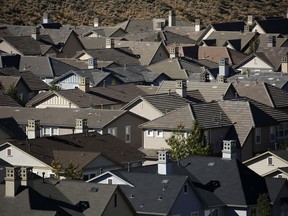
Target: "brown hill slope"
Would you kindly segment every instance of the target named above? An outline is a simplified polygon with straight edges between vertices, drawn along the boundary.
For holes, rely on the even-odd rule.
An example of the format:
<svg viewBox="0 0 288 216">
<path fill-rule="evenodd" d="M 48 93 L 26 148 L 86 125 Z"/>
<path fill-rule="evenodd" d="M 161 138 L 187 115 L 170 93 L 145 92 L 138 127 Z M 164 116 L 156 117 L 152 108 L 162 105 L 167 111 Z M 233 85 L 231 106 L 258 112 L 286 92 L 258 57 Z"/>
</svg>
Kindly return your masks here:
<svg viewBox="0 0 288 216">
<path fill-rule="evenodd" d="M 246 19 L 247 15 L 251 14 L 262 19 L 266 16 L 286 16 L 286 11 L 288 7 L 288 0 L 254 0 L 256 1 L 246 0 L 237 1 L 229 0 L 208 0 L 204 1 L 200 0 L 114 0 L 24 0 L 0 0 L 1 4 L 0 15 L 0 23 L 7 24 L 13 24 L 30 25 L 42 23 L 42 15 L 45 10 L 50 13 L 54 22 L 59 22 L 65 25 L 92 25 L 93 21 L 93 17 L 98 17 L 102 25 L 110 25 L 118 23 L 128 19 L 142 19 L 158 17 L 167 17 L 170 9 L 175 10 L 177 17 L 187 21 L 193 22 L 196 18 L 200 18 L 202 22 L 206 25 L 210 23 L 240 20 Z"/>
</svg>

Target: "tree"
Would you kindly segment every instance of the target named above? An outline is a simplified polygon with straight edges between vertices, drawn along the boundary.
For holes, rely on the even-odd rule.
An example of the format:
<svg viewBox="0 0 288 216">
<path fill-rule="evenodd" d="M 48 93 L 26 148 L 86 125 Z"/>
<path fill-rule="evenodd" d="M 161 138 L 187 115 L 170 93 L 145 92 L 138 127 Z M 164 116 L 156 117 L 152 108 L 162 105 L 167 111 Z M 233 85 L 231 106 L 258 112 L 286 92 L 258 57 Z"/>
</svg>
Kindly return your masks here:
<svg viewBox="0 0 288 216">
<path fill-rule="evenodd" d="M 79 169 L 79 165 L 76 165 L 71 162 L 70 161 L 64 169 L 64 174 L 65 178 L 74 180 L 78 180 L 82 178 L 82 174 L 80 170 Z"/>
<path fill-rule="evenodd" d="M 22 101 L 16 89 L 16 88 L 11 85 L 9 87 L 5 88 L 5 93 L 10 96 L 13 100 L 15 100 L 17 103 L 22 104 Z"/>
<path fill-rule="evenodd" d="M 56 159 L 52 161 L 51 164 L 52 168 L 52 172 L 55 174 L 55 178 L 58 179 L 60 178 L 60 173 L 63 169 L 63 166 L 60 160 L 58 159 Z"/>
<path fill-rule="evenodd" d="M 258 214 L 256 215 L 261 216 L 271 216 L 271 209 L 270 200 L 269 202 L 268 194 L 266 193 L 262 193 L 264 194 L 260 194 L 257 200 L 257 210 Z"/>
<path fill-rule="evenodd" d="M 184 127 L 181 123 L 177 127 L 173 132 L 170 138 L 166 139 L 167 144 L 170 146 L 171 152 L 171 157 L 178 160 L 188 157 L 190 155 L 201 155 L 203 156 L 211 154 L 212 150 L 212 146 L 208 143 L 204 137 L 204 131 L 197 121 L 194 121 L 190 132 L 185 138 L 185 134 Z"/>
</svg>

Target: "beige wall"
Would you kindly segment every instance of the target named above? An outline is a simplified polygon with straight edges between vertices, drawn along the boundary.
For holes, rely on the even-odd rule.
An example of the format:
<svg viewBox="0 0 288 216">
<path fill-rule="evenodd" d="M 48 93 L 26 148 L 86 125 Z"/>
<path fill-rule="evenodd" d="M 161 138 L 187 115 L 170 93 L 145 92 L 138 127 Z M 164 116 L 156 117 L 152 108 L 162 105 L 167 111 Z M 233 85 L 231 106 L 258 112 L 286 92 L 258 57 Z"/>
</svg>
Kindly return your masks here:
<svg viewBox="0 0 288 216">
<path fill-rule="evenodd" d="M 129 111 L 145 118 L 151 120 L 155 119 L 159 117 L 163 116 L 163 112 L 162 114 L 159 110 L 157 110 L 150 104 L 146 101 L 142 101 L 135 106 L 130 109 Z"/>
<path fill-rule="evenodd" d="M 123 197 L 122 193 L 121 193 L 117 191 L 115 192 L 117 195 L 117 207 L 114 206 L 114 195 L 113 195 L 106 208 L 102 215 L 105 216 L 121 216 L 119 215 L 131 216 L 135 215 L 132 209 L 132 206 L 130 209 L 130 207 Z"/>
<path fill-rule="evenodd" d="M 254 57 L 251 61 L 248 62 L 240 68 L 238 69 L 241 70 L 248 68 L 250 69 L 251 68 L 257 70 L 265 69 L 267 70 L 271 70 L 272 72 L 273 68 L 267 64 L 259 58 L 258 57 Z"/>
<path fill-rule="evenodd" d="M 37 108 L 44 108 L 51 107 L 68 108 L 78 108 L 78 106 L 75 106 L 77 105 L 71 103 L 71 102 L 60 96 L 56 96 L 56 95 L 51 98 L 36 106 L 34 107 Z"/>
</svg>

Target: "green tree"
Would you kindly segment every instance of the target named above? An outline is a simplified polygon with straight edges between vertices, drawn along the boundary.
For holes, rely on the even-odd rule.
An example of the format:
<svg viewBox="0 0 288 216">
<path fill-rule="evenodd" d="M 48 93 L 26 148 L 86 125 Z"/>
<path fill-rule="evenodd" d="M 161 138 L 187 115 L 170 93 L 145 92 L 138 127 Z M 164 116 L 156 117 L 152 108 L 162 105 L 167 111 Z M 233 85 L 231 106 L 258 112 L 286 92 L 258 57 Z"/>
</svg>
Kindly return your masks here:
<svg viewBox="0 0 288 216">
<path fill-rule="evenodd" d="M 82 178 L 82 174 L 80 170 L 79 169 L 79 165 L 76 165 L 71 162 L 70 161 L 64 169 L 64 174 L 65 178 L 74 180 L 78 180 Z"/>
<path fill-rule="evenodd" d="M 268 196 L 268 194 L 264 193 L 262 194 L 260 194 L 257 200 L 257 210 L 258 214 L 256 215 L 261 216 L 271 216 L 271 207 L 270 202 Z"/>
<path fill-rule="evenodd" d="M 55 174 L 55 178 L 58 179 L 60 178 L 60 172 L 63 171 L 63 166 L 60 160 L 58 159 L 56 159 L 52 161 L 51 164 L 52 168 L 52 172 Z"/>
<path fill-rule="evenodd" d="M 177 127 L 173 132 L 170 138 L 166 139 L 167 144 L 170 146 L 171 152 L 171 158 L 179 160 L 187 157 L 190 155 L 199 155 L 203 156 L 208 155 L 212 153 L 212 148 L 210 144 L 208 143 L 204 137 L 204 131 L 197 121 L 194 121 L 190 132 L 186 138 L 185 135 L 184 127 L 181 123 Z"/>
<path fill-rule="evenodd" d="M 23 103 L 16 89 L 16 88 L 11 85 L 9 87 L 5 88 L 5 93 L 8 95 L 14 100 L 20 104 L 21 104 Z"/>
<path fill-rule="evenodd" d="M 260 40 L 258 36 L 256 38 L 256 36 L 250 41 L 249 46 L 248 54 L 251 54 L 256 52 L 259 47 L 260 41 Z"/>
</svg>

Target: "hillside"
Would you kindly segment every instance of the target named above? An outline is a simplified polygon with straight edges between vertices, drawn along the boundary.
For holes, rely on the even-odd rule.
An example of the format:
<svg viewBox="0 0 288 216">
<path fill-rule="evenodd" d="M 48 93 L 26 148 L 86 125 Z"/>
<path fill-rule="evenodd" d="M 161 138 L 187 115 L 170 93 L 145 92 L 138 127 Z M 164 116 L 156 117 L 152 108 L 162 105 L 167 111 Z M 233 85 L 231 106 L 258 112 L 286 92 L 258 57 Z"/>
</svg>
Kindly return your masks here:
<svg viewBox="0 0 288 216">
<path fill-rule="evenodd" d="M 288 0 L 259 0 L 255 1 L 245 0 L 240 1 L 226 0 L 207 0 L 205 1 L 199 0 L 112 0 L 26 0 L 0 0 L 1 4 L 0 23 L 5 24 L 9 24 L 30 25 L 42 23 L 42 15 L 44 11 L 49 12 L 53 21 L 58 22 L 64 25 L 92 25 L 93 21 L 93 17 L 99 17 L 101 25 L 110 25 L 118 23 L 128 19 L 143 19 L 157 17 L 167 17 L 170 9 L 175 10 L 177 17 L 184 20 L 193 22 L 196 18 L 200 18 L 202 23 L 206 25 L 210 23 L 240 20 L 246 19 L 247 15 L 251 14 L 262 19 L 266 16 L 285 16 L 288 5 Z"/>
</svg>

